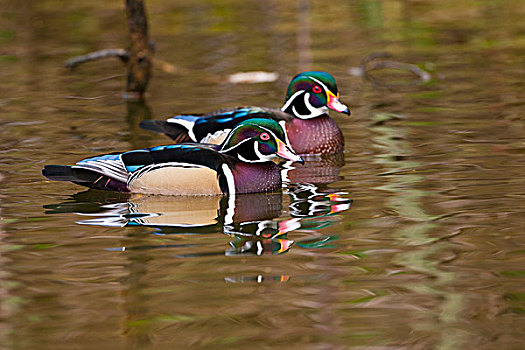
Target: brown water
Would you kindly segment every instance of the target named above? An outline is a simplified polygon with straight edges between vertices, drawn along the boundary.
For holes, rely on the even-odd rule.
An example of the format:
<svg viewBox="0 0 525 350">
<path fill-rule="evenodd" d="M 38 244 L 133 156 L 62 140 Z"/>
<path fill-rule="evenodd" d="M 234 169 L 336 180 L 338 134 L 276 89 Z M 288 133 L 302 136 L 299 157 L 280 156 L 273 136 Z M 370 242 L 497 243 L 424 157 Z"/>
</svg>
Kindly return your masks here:
<svg viewBox="0 0 525 350">
<path fill-rule="evenodd" d="M 0 345 L 6 349 L 175 349 L 179 348 L 374 349 L 523 349 L 524 339 L 525 118 L 523 114 L 525 86 L 525 2 L 517 0 L 479 1 L 239 1 L 147 1 L 152 36 L 156 41 L 156 57 L 175 65 L 174 73 L 156 68 L 145 105 L 124 102 L 118 97 L 125 83 L 121 62 L 111 59 L 86 64 L 71 72 L 62 67 L 65 59 L 99 49 L 123 47 L 127 40 L 122 2 L 3 0 L 0 4 Z M 44 164 L 66 164 L 94 154 L 167 143 L 169 139 L 136 129 L 139 120 L 238 105 L 281 106 L 289 77 L 305 69 L 325 70 L 336 76 L 343 101 L 351 107 L 352 116 L 332 115 L 344 131 L 346 142 L 344 160 L 312 164 L 289 175 L 296 183 L 280 193 L 204 199 L 128 196 L 92 191 L 69 184 L 47 182 L 39 173 Z M 351 74 L 365 56 L 379 51 L 391 52 L 395 61 L 415 64 L 431 73 L 431 80 L 423 84 L 404 71 L 375 72 L 375 83 Z M 233 85 L 225 82 L 229 74 L 257 69 L 281 75 L 275 83 Z"/>
</svg>

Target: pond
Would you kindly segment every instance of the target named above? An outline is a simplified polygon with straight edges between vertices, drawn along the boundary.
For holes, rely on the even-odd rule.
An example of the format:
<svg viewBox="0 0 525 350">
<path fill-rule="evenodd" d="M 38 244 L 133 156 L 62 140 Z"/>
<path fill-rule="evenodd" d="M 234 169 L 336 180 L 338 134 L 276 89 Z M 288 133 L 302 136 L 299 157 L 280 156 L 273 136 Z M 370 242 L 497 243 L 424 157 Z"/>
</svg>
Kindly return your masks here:
<svg viewBox="0 0 525 350">
<path fill-rule="evenodd" d="M 517 0 L 483 1 L 312 0 L 286 1 L 147 1 L 150 30 L 156 49 L 155 69 L 144 104 L 120 99 L 125 83 L 125 68 L 116 58 L 90 62 L 71 70 L 64 68 L 66 59 L 95 50 L 126 47 L 128 41 L 123 2 L 3 0 L 0 4 L 0 303 L 0 345 L 6 349 L 171 349 L 175 348 L 378 349 L 519 349 L 524 341 L 525 118 L 523 114 L 525 86 L 525 3 Z M 224 197 L 186 197 L 130 195 L 90 190 L 69 183 L 48 181 L 40 174 L 44 164 L 69 164 L 92 155 L 170 143 L 170 139 L 138 128 L 139 121 L 242 105 L 281 107 L 290 77 L 304 70 L 326 70 L 336 78 L 343 102 L 351 108 L 352 116 L 331 112 L 346 137 L 344 155 L 311 162 L 289 172 L 291 182 L 280 192 Z M 227 82 L 232 74 L 252 71 L 277 73 L 276 81 L 254 84 Z M 396 69 L 376 69 L 363 76 L 364 60 L 387 52 Z M 409 63 L 430 74 L 424 80 L 403 68 Z"/>
</svg>

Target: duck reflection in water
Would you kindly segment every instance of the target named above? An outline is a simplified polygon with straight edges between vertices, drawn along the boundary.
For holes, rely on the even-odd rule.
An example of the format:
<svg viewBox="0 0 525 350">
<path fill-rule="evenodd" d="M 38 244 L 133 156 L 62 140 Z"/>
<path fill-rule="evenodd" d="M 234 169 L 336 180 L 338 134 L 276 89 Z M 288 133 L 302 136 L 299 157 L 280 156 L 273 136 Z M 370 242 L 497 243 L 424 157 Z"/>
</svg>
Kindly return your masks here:
<svg viewBox="0 0 525 350">
<path fill-rule="evenodd" d="M 195 252 L 195 248 L 198 244 L 170 244 L 109 248 L 118 251 L 140 249 L 181 248 L 192 247 L 191 253 L 174 255 L 178 257 L 190 257 L 210 255 L 248 255 L 281 254 L 287 252 L 293 245 L 304 248 L 316 248 L 325 247 L 337 237 L 320 234 L 317 230 L 331 225 L 339 221 L 334 215 L 350 208 L 351 200 L 344 197 L 344 193 L 329 191 L 310 184 L 290 184 L 284 191 L 284 201 L 282 192 L 246 194 L 231 196 L 167 196 L 118 194 L 104 191 L 90 190 L 75 194 L 70 201 L 45 206 L 46 214 L 69 213 L 91 217 L 76 223 L 87 225 L 97 225 L 109 227 L 152 227 L 156 235 L 207 234 L 221 232 L 231 237 L 229 250 L 218 252 Z M 301 231 L 307 234 L 308 238 L 291 240 L 287 236 L 292 231 Z"/>
<path fill-rule="evenodd" d="M 316 155 L 302 155 L 302 157 L 305 161 L 305 164 L 299 167 L 295 166 L 292 162 L 286 162 L 282 163 L 281 175 L 285 186 L 288 183 L 298 183 L 313 184 L 321 186 L 330 184 L 343 179 L 339 174 L 341 167 L 345 164 L 344 155 L 341 151 L 339 153 Z"/>
</svg>

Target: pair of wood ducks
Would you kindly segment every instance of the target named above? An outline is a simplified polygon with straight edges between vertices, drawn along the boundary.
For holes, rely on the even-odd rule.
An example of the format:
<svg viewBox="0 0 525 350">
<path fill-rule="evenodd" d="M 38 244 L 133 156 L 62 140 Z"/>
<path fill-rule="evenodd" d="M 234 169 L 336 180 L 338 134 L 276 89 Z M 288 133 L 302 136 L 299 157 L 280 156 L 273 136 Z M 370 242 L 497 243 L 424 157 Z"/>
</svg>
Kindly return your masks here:
<svg viewBox="0 0 525 350">
<path fill-rule="evenodd" d="M 223 109 L 208 114 L 175 116 L 165 121 L 146 120 L 141 123 L 142 128 L 164 133 L 172 138 L 175 144 L 125 152 L 101 155 L 81 160 L 74 165 L 46 165 L 42 172 L 49 180 L 66 181 L 96 189 L 153 194 L 178 195 L 208 195 L 264 192 L 280 189 L 282 185 L 280 169 L 275 160 L 281 159 L 305 164 L 299 155 L 339 153 L 343 151 L 344 141 L 341 131 L 328 114 L 329 109 L 350 115 L 349 109 L 341 103 L 335 79 L 327 72 L 311 71 L 299 74 L 292 79 L 287 90 L 286 100 L 281 110 L 257 107 L 243 107 Z"/>
</svg>

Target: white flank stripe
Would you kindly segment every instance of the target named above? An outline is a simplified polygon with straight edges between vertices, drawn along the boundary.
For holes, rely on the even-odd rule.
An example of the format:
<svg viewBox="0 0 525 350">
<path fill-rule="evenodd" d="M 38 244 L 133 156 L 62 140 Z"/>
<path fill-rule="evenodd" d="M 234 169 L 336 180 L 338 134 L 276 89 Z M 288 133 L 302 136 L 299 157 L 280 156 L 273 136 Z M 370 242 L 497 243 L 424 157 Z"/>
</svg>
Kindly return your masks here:
<svg viewBox="0 0 525 350">
<path fill-rule="evenodd" d="M 233 223 L 233 219 L 235 214 L 235 188 L 234 177 L 232 172 L 230 168 L 225 164 L 221 166 L 226 177 L 229 190 L 228 206 L 226 212 L 224 220 L 225 225 L 229 225 Z"/>
<path fill-rule="evenodd" d="M 232 172 L 230 168 L 225 164 L 223 164 L 222 167 L 223 173 L 225 174 L 228 186 L 229 194 L 231 195 L 235 195 L 235 186 L 234 177 Z"/>
</svg>

